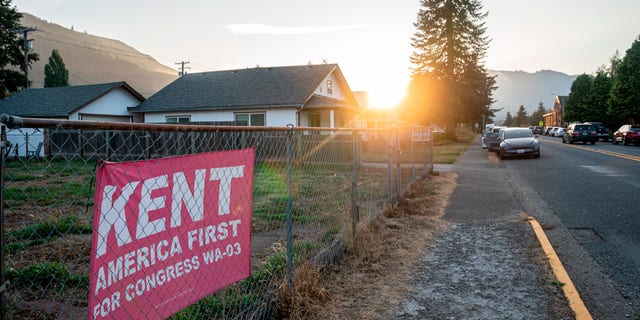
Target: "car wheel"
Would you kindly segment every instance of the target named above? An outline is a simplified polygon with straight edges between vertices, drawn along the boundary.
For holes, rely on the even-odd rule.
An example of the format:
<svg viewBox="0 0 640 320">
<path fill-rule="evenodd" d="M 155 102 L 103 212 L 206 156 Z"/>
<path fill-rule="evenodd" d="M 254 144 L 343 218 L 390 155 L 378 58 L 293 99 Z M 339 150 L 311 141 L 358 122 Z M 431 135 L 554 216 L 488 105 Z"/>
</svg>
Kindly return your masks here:
<svg viewBox="0 0 640 320">
<path fill-rule="evenodd" d="M 538 153 L 534 155 L 534 158 L 540 158 L 540 153 Z"/>
<path fill-rule="evenodd" d="M 570 144 L 574 144 L 574 141 L 573 140 L 569 140 L 569 142 Z"/>
<path fill-rule="evenodd" d="M 596 141 L 591 141 L 591 145 L 595 145 Z"/>
<path fill-rule="evenodd" d="M 628 145 L 628 142 L 625 136 L 624 138 L 623 136 L 622 140 L 622 144 L 626 146 Z"/>
<path fill-rule="evenodd" d="M 499 156 L 501 160 L 504 160 L 506 157 L 502 149 L 499 151 Z"/>
<path fill-rule="evenodd" d="M 617 145 L 617 140 L 616 142 L 615 136 L 611 141 L 611 142 L 613 145 Z"/>
</svg>

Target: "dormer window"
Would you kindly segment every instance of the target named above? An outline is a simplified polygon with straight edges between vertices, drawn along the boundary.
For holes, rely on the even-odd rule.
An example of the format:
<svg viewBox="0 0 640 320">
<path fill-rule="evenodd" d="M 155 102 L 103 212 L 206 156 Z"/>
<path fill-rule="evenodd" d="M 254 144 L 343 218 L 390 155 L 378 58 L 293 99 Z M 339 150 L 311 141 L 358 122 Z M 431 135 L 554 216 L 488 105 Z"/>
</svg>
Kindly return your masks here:
<svg viewBox="0 0 640 320">
<path fill-rule="evenodd" d="M 333 84 L 332 80 L 327 80 L 327 94 L 333 94 Z"/>
</svg>

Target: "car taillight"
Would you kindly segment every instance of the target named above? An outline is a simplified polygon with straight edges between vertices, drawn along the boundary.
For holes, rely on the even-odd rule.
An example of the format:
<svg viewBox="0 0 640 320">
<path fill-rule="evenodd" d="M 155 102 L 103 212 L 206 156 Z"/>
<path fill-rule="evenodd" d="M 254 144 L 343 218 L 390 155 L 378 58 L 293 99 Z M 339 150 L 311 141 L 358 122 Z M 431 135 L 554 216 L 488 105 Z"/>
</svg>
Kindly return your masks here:
<svg viewBox="0 0 640 320">
<path fill-rule="evenodd" d="M 574 136 L 579 136 L 580 134 L 580 132 L 577 132 L 575 131 L 571 134 Z"/>
<path fill-rule="evenodd" d="M 593 131 L 594 132 L 591 132 L 592 137 L 593 136 L 597 135 L 597 132 Z"/>
</svg>

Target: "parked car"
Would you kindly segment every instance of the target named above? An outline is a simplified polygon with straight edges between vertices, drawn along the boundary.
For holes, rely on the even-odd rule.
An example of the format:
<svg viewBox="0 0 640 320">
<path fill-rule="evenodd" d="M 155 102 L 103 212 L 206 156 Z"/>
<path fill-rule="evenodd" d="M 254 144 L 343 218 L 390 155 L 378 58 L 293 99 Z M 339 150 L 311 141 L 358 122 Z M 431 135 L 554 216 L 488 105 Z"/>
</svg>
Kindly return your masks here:
<svg viewBox="0 0 640 320">
<path fill-rule="evenodd" d="M 501 159 L 504 159 L 509 156 L 532 156 L 536 158 L 540 158 L 540 151 L 539 142 L 533 134 L 532 130 L 525 128 L 505 128 L 500 131 L 500 141 L 499 154 Z"/>
<path fill-rule="evenodd" d="M 635 126 L 628 124 L 622 126 L 613 134 L 611 142 L 614 144 L 621 143 L 624 145 L 628 145 L 630 142 L 636 145 L 640 145 L 640 126 Z"/>
<path fill-rule="evenodd" d="M 568 126 L 566 131 L 562 137 L 562 143 L 568 143 L 572 144 L 575 142 L 583 142 L 584 145 L 588 142 L 594 145 L 598 139 L 595 127 L 593 125 L 584 123 L 573 123 Z"/>
<path fill-rule="evenodd" d="M 606 128 L 602 122 L 586 122 L 586 124 L 591 124 L 595 127 L 596 131 L 597 138 L 600 139 L 605 142 L 609 141 L 610 135 L 610 129 Z"/>
<path fill-rule="evenodd" d="M 557 137 L 557 131 L 562 128 L 560 127 L 553 127 L 552 130 L 551 130 L 549 135 L 553 137 Z"/>
<path fill-rule="evenodd" d="M 543 133 L 543 128 L 540 126 L 534 126 L 533 130 L 532 131 L 535 136 L 535 134 L 542 135 Z"/>
<path fill-rule="evenodd" d="M 554 132 L 554 136 L 557 137 L 563 137 L 564 133 L 565 135 L 566 129 L 564 128 L 560 127 Z"/>
<path fill-rule="evenodd" d="M 485 142 L 487 134 L 492 132 L 492 128 L 496 125 L 492 124 L 486 124 L 485 127 L 484 131 L 482 133 L 482 140 L 481 138 L 482 147 L 483 149 L 487 149 L 488 147 L 486 140 Z"/>
<path fill-rule="evenodd" d="M 484 141 L 487 146 L 488 151 L 493 152 L 498 152 L 499 150 L 500 139 L 499 138 L 499 133 L 500 129 L 507 128 L 504 126 L 496 126 L 492 127 L 491 132 L 485 134 L 485 136 Z"/>
</svg>

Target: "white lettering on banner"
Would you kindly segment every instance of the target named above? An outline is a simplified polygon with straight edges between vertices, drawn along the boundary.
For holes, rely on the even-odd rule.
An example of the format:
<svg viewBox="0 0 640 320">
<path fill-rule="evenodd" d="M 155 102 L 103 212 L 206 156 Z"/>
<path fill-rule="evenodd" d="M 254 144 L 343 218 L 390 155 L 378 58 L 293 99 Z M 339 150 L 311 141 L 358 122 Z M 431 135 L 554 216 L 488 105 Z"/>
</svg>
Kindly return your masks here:
<svg viewBox="0 0 640 320">
<path fill-rule="evenodd" d="M 133 301 L 136 296 L 141 296 L 145 293 L 154 289 L 182 276 L 200 268 L 200 263 L 198 255 L 192 257 L 168 266 L 142 278 L 136 280 L 125 287 L 125 297 L 128 302 Z"/>
<path fill-rule="evenodd" d="M 141 198 L 140 202 L 138 206 L 139 210 L 136 232 L 136 239 L 138 240 L 166 230 L 165 218 L 160 218 L 154 221 L 149 221 L 149 212 L 164 208 L 166 201 L 166 196 L 151 198 L 151 195 L 154 190 L 160 189 L 168 187 L 169 184 L 167 175 L 163 175 L 145 180 L 142 187 Z"/>
<path fill-rule="evenodd" d="M 96 258 L 100 257 L 106 253 L 108 235 L 114 230 L 118 246 L 122 246 L 131 242 L 132 238 L 127 225 L 125 209 L 138 207 L 135 240 L 142 239 L 151 235 L 166 231 L 166 218 L 160 218 L 150 221 L 149 212 L 167 207 L 167 201 L 166 196 L 152 198 L 152 191 L 170 187 L 167 174 L 143 180 L 141 191 L 140 201 L 137 205 L 129 204 L 130 197 L 137 191 L 140 181 L 130 182 L 123 187 L 117 199 L 113 199 L 117 190 L 117 186 L 108 185 L 104 187 L 100 206 Z M 172 181 L 173 185 L 171 194 L 171 229 L 182 225 L 182 204 L 184 203 L 193 222 L 199 221 L 204 218 L 204 197 L 206 169 L 199 169 L 194 172 L 193 192 L 189 187 L 184 172 L 174 173 Z M 218 216 L 230 214 L 231 184 L 233 179 L 244 177 L 244 165 L 209 169 L 209 181 L 220 181 L 218 193 Z"/>
<path fill-rule="evenodd" d="M 117 282 L 140 271 L 153 265 L 157 262 L 164 261 L 177 255 L 183 253 L 182 247 L 178 235 L 172 237 L 171 243 L 166 240 L 160 240 L 157 244 L 153 244 L 148 247 L 143 247 L 139 248 L 135 251 L 129 252 L 122 256 L 117 257 L 116 259 L 107 263 L 107 270 L 104 265 L 98 269 L 96 286 L 94 294 L 98 294 L 101 289 L 105 289 Z"/>
<path fill-rule="evenodd" d="M 134 192 L 140 181 L 129 182 L 123 189 L 120 196 L 114 201 L 111 201 L 116 190 L 116 186 L 105 186 L 103 193 L 103 200 L 100 207 L 100 216 L 98 232 L 98 243 L 96 251 L 96 256 L 98 257 L 106 253 L 106 243 L 107 237 L 110 231 L 115 228 L 116 237 L 119 247 L 131 242 L 131 237 L 128 231 L 125 215 L 121 215 L 130 197 Z"/>
<path fill-rule="evenodd" d="M 210 170 L 210 180 L 220 180 L 219 199 L 219 215 L 225 215 L 230 213 L 230 206 L 231 180 L 234 178 L 238 178 L 243 177 L 244 173 L 244 166 L 236 166 L 232 167 L 214 168 Z"/>
<path fill-rule="evenodd" d="M 225 240 L 229 236 L 228 227 L 231 226 L 231 233 L 232 237 L 238 237 L 238 226 L 241 222 L 241 220 L 233 220 L 228 222 L 222 222 L 217 225 L 211 225 L 193 230 L 189 231 L 187 235 L 188 239 L 188 249 L 191 250 L 194 248 L 194 244 L 198 244 L 200 247 L 208 245 L 219 240 Z"/>
<path fill-rule="evenodd" d="M 180 172 L 174 173 L 172 193 L 172 227 L 176 227 L 181 225 L 181 212 L 183 202 L 191 217 L 192 221 L 201 221 L 204 217 L 204 199 L 205 169 L 200 169 L 195 172 L 194 190 L 191 192 L 184 173 Z"/>
</svg>

